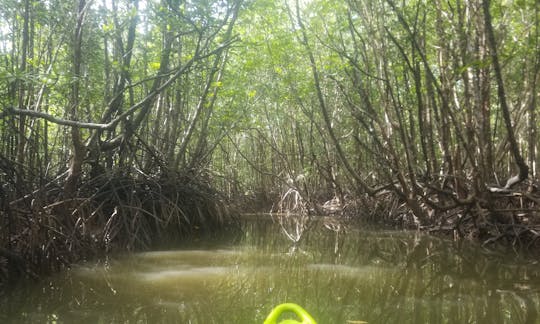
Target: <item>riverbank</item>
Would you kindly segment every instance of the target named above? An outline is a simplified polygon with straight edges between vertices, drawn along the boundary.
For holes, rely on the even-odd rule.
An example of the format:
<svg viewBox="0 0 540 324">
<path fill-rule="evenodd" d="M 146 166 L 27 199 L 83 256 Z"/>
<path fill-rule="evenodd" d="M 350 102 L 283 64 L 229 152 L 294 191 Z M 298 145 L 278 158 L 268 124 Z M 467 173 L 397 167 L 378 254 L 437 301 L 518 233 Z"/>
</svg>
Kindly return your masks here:
<svg viewBox="0 0 540 324">
<path fill-rule="evenodd" d="M 37 278 L 44 274 L 55 272 L 74 263 L 117 252 L 143 250 L 161 242 L 168 242 L 217 230 L 232 223 L 233 219 L 218 192 L 212 189 L 204 177 L 182 173 L 173 173 L 149 175 L 136 170 L 119 170 L 115 172 L 106 172 L 83 181 L 75 197 L 67 199 L 62 197 L 62 182 L 50 181 L 39 189 L 20 197 L 14 192 L 2 191 L 2 230 L 0 250 L 0 286 L 22 277 Z"/>
<path fill-rule="evenodd" d="M 422 194 L 413 199 L 406 199 L 390 186 L 383 187 L 372 195 L 349 195 L 324 201 L 309 200 L 310 195 L 294 186 L 287 187 L 281 194 L 245 196 L 235 201 L 226 201 L 223 195 L 214 189 L 208 177 L 186 173 L 147 174 L 135 169 L 118 169 L 83 179 L 75 197 L 68 199 L 62 197 L 62 181 L 50 180 L 38 190 L 16 196 L 22 190 L 2 191 L 2 237 L 0 249 L 0 286 L 21 277 L 34 278 L 60 270 L 74 263 L 117 252 L 146 250 L 163 242 L 178 242 L 185 238 L 221 231 L 228 226 L 233 227 L 236 221 L 230 211 L 237 210 L 244 212 L 270 212 L 277 215 L 276 220 L 291 241 L 299 242 L 308 230 L 312 215 L 326 216 L 325 227 L 337 231 L 352 223 L 396 229 L 412 229 L 457 240 L 475 240 L 486 246 L 502 245 L 531 251 L 540 244 L 540 217 L 539 210 L 540 194 L 532 182 L 524 182 L 511 190 L 488 191 L 462 198 L 448 190 L 441 189 L 440 184 L 419 184 Z M 259 197 L 267 197 L 263 202 Z"/>
<path fill-rule="evenodd" d="M 502 245 L 525 251 L 534 251 L 540 244 L 540 191 L 537 182 L 528 180 L 511 188 L 486 187 L 479 190 L 463 186 L 460 194 L 445 182 L 417 183 L 416 193 L 406 197 L 402 194 L 403 190 L 392 185 L 380 186 L 373 194 L 356 195 L 348 194 L 323 201 L 309 200 L 310 194 L 298 187 L 287 187 L 268 209 L 263 210 L 281 214 L 325 215 L 348 222 L 353 222 L 396 229 L 412 229 L 457 240 L 474 240 L 485 246 L 493 246 Z M 269 206 L 268 202 L 253 201 L 247 202 L 246 206 Z M 260 194 L 254 197 L 268 196 Z"/>
</svg>

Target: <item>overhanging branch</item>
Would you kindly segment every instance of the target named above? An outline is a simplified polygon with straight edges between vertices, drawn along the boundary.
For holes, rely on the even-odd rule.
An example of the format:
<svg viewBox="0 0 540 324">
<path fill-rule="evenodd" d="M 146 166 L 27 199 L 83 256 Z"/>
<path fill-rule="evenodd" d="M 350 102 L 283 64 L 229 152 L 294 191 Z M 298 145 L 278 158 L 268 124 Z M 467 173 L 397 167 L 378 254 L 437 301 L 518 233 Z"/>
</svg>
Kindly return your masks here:
<svg viewBox="0 0 540 324">
<path fill-rule="evenodd" d="M 59 118 L 49 114 L 43 112 L 26 109 L 19 109 L 8 105 L 0 115 L 0 119 L 8 115 L 18 115 L 27 116 L 35 118 L 40 118 L 60 125 L 91 129 L 98 129 L 105 130 L 113 128 L 116 125 L 110 125 L 113 123 L 102 124 L 98 123 L 84 122 Z"/>
<path fill-rule="evenodd" d="M 6 106 L 2 112 L 0 112 L 0 119 L 2 119 L 9 115 L 29 116 L 29 117 L 45 119 L 46 120 L 59 125 L 74 127 L 87 129 L 106 130 L 111 130 L 115 128 L 119 122 L 131 115 L 137 110 L 154 98 L 158 94 L 170 85 L 176 79 L 190 68 L 197 61 L 211 56 L 216 54 L 238 40 L 234 38 L 222 44 L 213 50 L 203 55 L 198 53 L 180 68 L 176 69 L 173 75 L 157 88 L 155 91 L 151 92 L 144 98 L 108 123 L 96 123 L 79 121 L 60 118 L 47 113 L 28 109 L 21 109 L 10 106 Z M 170 72 L 166 74 L 172 74 Z"/>
</svg>

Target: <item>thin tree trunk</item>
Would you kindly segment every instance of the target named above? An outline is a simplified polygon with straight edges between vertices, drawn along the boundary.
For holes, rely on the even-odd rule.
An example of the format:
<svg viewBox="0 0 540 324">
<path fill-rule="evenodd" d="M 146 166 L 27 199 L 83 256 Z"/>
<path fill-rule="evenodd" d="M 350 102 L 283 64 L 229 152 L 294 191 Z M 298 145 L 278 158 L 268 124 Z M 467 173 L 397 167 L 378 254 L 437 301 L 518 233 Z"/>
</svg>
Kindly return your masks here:
<svg viewBox="0 0 540 324">
<path fill-rule="evenodd" d="M 334 145 L 338 154 L 340 160 L 343 164 L 348 173 L 352 176 L 358 186 L 366 193 L 373 194 L 374 190 L 365 182 L 351 166 L 345 153 L 334 131 L 326 102 L 322 90 L 320 83 L 320 77 L 314 55 L 309 43 L 305 27 L 300 16 L 300 10 L 298 0 L 296 2 L 296 19 L 301 32 L 302 39 L 300 40 L 306 49 L 310 64 L 318 102 L 323 116 L 324 122 L 333 145 Z M 292 14 L 291 15 L 291 19 L 293 19 Z"/>
<path fill-rule="evenodd" d="M 19 70 L 19 73 L 24 74 L 27 72 L 27 62 L 29 49 L 30 25 L 30 16 L 31 0 L 26 0 L 24 4 L 23 30 L 22 33 L 22 42 L 20 51 L 21 59 Z M 23 181 L 24 177 L 25 154 L 24 154 L 27 143 L 26 132 L 26 116 L 19 116 L 17 150 L 17 154 L 18 176 L 23 177 L 17 181 Z M 26 83 L 22 80 L 17 80 L 18 90 L 17 98 L 19 109 L 26 109 Z"/>
<path fill-rule="evenodd" d="M 522 156 L 515 136 L 510 114 L 510 109 L 507 103 L 504 85 L 501 68 L 499 61 L 495 38 L 492 25 L 492 21 L 490 11 L 490 4 L 489 0 L 484 0 L 483 3 L 484 19 L 487 38 L 487 42 L 489 46 L 497 84 L 497 91 L 502 114 L 506 129 L 511 152 L 519 171 L 519 174 L 509 179 L 504 187 L 507 189 L 527 178 L 529 169 Z"/>
<path fill-rule="evenodd" d="M 536 108 L 538 93 L 537 91 L 538 79 L 540 71 L 540 46 L 539 37 L 540 39 L 539 10 L 540 4 L 537 3 L 535 7 L 535 54 L 536 52 L 531 85 L 531 99 L 528 108 L 528 132 L 529 130 L 528 139 L 528 162 L 531 167 L 531 175 L 533 178 L 536 174 L 536 170 L 537 138 L 537 115 Z"/>
<path fill-rule="evenodd" d="M 86 0 L 79 0 L 76 25 L 73 44 L 73 80 L 70 109 L 69 113 L 71 120 L 76 120 L 79 106 L 79 97 L 81 70 L 82 46 L 82 38 L 84 21 L 86 6 Z M 64 187 L 64 195 L 68 198 L 75 196 L 78 184 L 82 171 L 82 166 L 84 157 L 86 150 L 81 138 L 80 129 L 74 125 L 71 129 L 72 153 L 68 175 Z"/>
<path fill-rule="evenodd" d="M 478 112 L 479 132 L 478 136 L 480 153 L 481 155 L 480 159 L 482 166 L 481 175 L 482 179 L 482 183 L 486 183 L 489 178 L 493 176 L 493 158 L 491 120 L 491 108 L 490 95 L 491 91 L 490 70 L 489 66 L 478 67 L 475 75 L 476 91 L 476 111 Z M 476 48 L 478 57 L 477 60 L 482 61 L 487 60 L 489 56 L 485 24 L 479 16 L 476 23 L 477 27 L 477 41 Z M 471 4 L 480 10 L 480 1 Z"/>
</svg>

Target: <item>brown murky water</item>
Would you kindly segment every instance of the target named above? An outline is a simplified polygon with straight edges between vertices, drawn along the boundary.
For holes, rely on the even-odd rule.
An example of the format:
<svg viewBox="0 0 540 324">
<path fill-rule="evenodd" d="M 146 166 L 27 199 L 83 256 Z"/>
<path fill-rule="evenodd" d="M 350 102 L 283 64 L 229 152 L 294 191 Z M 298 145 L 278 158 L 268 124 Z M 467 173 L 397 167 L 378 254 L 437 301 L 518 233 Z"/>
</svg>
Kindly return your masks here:
<svg viewBox="0 0 540 324">
<path fill-rule="evenodd" d="M 112 260 L 83 264 L 40 283 L 27 284 L 8 293 L 0 301 L 0 323 L 261 323 L 273 307 L 284 302 L 295 302 L 306 308 L 320 324 L 352 323 L 361 320 L 371 323 L 540 323 L 538 314 L 540 303 L 540 266 L 533 260 L 523 258 L 510 251 L 492 252 L 468 242 L 456 243 L 413 232 L 364 230 L 351 228 L 338 233 L 319 224 L 313 226 L 298 245 L 293 246 L 269 215 L 244 221 L 243 234 L 226 239 L 205 239 L 204 243 L 194 242 L 173 249 L 126 255 Z"/>
</svg>

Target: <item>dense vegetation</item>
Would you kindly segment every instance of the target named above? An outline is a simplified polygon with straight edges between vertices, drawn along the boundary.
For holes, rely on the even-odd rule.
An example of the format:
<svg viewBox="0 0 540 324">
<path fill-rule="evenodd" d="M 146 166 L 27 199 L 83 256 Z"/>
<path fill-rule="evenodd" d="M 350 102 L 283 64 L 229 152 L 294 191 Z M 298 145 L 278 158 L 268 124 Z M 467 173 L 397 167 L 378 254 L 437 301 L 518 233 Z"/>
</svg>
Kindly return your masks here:
<svg viewBox="0 0 540 324">
<path fill-rule="evenodd" d="M 1 0 L 0 15 L 0 176 L 1 186 L 0 257 L 1 277 L 57 267 L 98 251 L 146 246 L 156 237 L 214 228 L 226 222 L 225 205 L 310 213 L 336 212 L 358 219 L 447 231 L 456 235 L 527 245 L 536 243 L 539 195 L 536 182 L 538 81 L 540 68 L 539 2 L 532 0 L 409 1 L 249 0 L 133 0 L 25 1 Z"/>
</svg>

